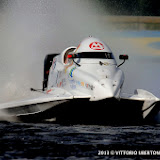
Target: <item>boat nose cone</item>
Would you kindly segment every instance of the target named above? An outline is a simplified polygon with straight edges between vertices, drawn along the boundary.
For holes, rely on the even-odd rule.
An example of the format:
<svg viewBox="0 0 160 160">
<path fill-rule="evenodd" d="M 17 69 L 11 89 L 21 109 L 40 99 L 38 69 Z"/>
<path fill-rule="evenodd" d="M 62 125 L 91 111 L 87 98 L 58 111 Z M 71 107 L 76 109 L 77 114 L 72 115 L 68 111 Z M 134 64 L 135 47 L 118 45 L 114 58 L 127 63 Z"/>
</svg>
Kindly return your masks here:
<svg viewBox="0 0 160 160">
<path fill-rule="evenodd" d="M 99 100 L 103 99 L 110 98 L 114 97 L 115 94 L 114 93 L 113 85 L 111 81 L 108 81 L 104 80 L 106 81 L 101 80 L 100 82 L 96 82 L 94 83 L 93 98 L 92 96 L 91 100 Z"/>
<path fill-rule="evenodd" d="M 101 85 L 103 88 L 105 92 L 105 95 L 109 98 L 114 97 L 114 93 L 113 86 L 111 83 L 102 83 Z"/>
</svg>

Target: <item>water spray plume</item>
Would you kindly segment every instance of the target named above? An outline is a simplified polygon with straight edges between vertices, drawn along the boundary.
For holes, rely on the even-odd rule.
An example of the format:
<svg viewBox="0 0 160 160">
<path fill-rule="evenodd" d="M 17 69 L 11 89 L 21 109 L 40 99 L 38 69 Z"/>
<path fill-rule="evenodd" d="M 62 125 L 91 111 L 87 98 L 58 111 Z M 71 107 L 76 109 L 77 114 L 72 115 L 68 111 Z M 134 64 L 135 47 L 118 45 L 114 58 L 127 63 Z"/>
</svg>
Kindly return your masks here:
<svg viewBox="0 0 160 160">
<path fill-rule="evenodd" d="M 1 86 L 0 95 L 0 101 L 2 102 L 24 97 L 30 94 L 29 88 L 34 86 L 36 88 L 41 88 L 41 84 L 43 75 L 43 62 L 45 55 L 49 53 L 60 52 L 65 48 L 71 45 L 77 45 L 85 37 L 89 35 L 98 36 L 98 33 L 101 28 L 101 25 L 98 21 L 96 13 L 96 8 L 92 8 L 93 4 L 86 1 L 62 0 L 26 0 L 9 0 L 3 3 L 3 9 L 0 16 L 1 31 L 0 46 L 1 50 L 0 71 L 0 82 Z"/>
<path fill-rule="evenodd" d="M 59 53 L 67 47 L 78 45 L 81 40 L 90 35 L 97 37 L 105 41 L 111 48 L 116 58 L 120 54 L 130 54 L 130 51 L 135 51 L 133 46 L 129 44 L 127 40 L 125 40 L 120 36 L 117 38 L 112 30 L 114 28 L 105 15 L 103 15 L 103 7 L 98 3 L 93 3 L 93 1 L 79 0 L 13 0 L 3 1 L 3 8 L 0 12 L 0 30 L 1 34 L 0 39 L 1 56 L 0 61 L 0 83 L 1 87 L 0 94 L 0 102 L 4 102 L 25 97 L 31 94 L 30 87 L 38 88 L 42 88 L 43 72 L 43 62 L 46 55 L 50 53 Z M 128 66 L 131 65 L 133 70 L 133 65 L 126 63 L 125 65 L 127 69 L 125 73 L 127 73 Z M 129 79 L 127 83 L 130 83 Z"/>
</svg>

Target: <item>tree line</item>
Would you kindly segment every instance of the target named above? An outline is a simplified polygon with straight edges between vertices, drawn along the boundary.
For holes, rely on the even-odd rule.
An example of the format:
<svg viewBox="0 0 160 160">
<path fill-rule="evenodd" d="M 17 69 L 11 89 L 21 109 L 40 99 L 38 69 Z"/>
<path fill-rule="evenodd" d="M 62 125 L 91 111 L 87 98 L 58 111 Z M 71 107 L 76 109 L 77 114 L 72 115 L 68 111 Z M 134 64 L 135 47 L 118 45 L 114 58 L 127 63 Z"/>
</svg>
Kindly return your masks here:
<svg viewBox="0 0 160 160">
<path fill-rule="evenodd" d="M 143 16 L 160 16 L 160 0 L 95 0 L 96 3 L 101 5 L 103 9 L 106 14 L 115 15 L 126 15 Z"/>
<path fill-rule="evenodd" d="M 160 0 L 81 0 L 79 1 L 83 1 L 87 4 L 88 1 L 88 5 L 91 3 L 95 4 L 93 5 L 98 5 L 98 9 L 97 7 L 98 12 L 102 14 L 119 15 L 127 15 L 144 16 L 160 16 Z M 7 6 L 7 5 L 11 0 L 0 0 L 0 11 L 4 10 L 3 9 L 3 7 Z M 102 9 L 101 11 L 99 8 L 99 7 Z M 77 1 L 79 0 L 74 0 Z"/>
</svg>

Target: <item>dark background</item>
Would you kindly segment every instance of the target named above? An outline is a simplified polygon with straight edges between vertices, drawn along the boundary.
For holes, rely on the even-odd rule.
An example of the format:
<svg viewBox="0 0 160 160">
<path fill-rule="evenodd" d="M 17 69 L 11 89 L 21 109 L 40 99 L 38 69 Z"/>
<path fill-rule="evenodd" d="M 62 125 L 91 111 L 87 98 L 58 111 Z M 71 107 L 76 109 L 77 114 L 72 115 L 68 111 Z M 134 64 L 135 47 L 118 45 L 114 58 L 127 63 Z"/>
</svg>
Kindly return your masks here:
<svg viewBox="0 0 160 160">
<path fill-rule="evenodd" d="M 160 1 L 158 0 L 95 0 L 97 4 L 97 2 L 101 3 L 105 9 L 106 12 L 112 15 L 127 15 L 144 16 L 160 16 Z"/>
<path fill-rule="evenodd" d="M 124 15 L 141 16 L 160 16 L 160 1 L 158 0 L 93 0 L 87 0 L 90 1 L 95 2 L 96 5 L 102 5 L 103 10 L 102 14 L 117 15 Z"/>
<path fill-rule="evenodd" d="M 102 11 L 98 13 L 104 14 L 115 15 L 125 15 L 142 16 L 160 16 L 160 2 L 159 0 L 85 0 L 86 3 L 88 1 L 88 5 L 91 3 L 95 3 L 95 5 L 101 5 Z M 3 6 L 4 6 L 10 1 L 8 0 L 0 0 L 0 10 L 3 10 Z M 80 0 L 82 1 L 84 0 Z"/>
</svg>

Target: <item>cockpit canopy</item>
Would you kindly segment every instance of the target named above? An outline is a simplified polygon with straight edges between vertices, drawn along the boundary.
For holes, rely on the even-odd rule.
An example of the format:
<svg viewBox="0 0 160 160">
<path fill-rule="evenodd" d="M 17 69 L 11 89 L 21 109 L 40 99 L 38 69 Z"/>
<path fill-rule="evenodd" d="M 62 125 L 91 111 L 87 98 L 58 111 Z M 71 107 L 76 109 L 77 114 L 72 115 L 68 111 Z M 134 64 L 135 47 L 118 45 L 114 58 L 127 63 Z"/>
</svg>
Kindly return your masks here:
<svg viewBox="0 0 160 160">
<path fill-rule="evenodd" d="M 71 63 L 73 59 L 73 62 L 76 62 L 76 64 L 84 64 L 82 63 L 88 64 L 99 63 L 100 59 L 103 59 L 104 62 L 116 64 L 115 59 L 110 48 L 109 48 L 107 44 L 106 44 L 100 40 L 96 38 L 92 37 L 88 37 L 81 42 L 76 49 L 71 47 L 71 48 L 66 49 L 64 52 L 62 52 L 65 58 L 63 60 L 65 64 L 70 63 Z M 65 60 L 66 58 L 64 53 L 66 53 L 68 54 L 67 58 L 69 59 L 67 60 Z"/>
</svg>

